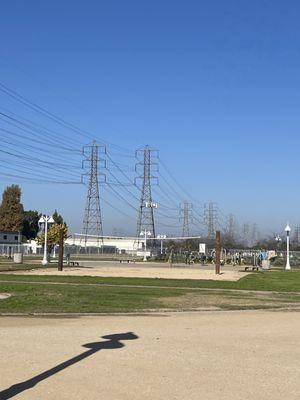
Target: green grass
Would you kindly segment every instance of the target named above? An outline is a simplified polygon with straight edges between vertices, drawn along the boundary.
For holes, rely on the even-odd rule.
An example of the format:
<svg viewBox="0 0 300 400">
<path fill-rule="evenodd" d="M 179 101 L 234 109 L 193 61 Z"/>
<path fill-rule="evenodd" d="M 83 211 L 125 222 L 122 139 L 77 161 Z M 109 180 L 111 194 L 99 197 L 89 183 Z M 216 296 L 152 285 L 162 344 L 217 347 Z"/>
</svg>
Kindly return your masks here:
<svg viewBox="0 0 300 400">
<path fill-rule="evenodd" d="M 28 284 L 21 283 L 17 284 L 0 284 L 0 292 L 4 292 L 13 294 L 13 296 L 4 300 L 0 300 L 0 313 L 82 313 L 105 312 L 126 312 L 138 310 L 160 308 L 160 299 L 170 296 L 180 296 L 184 293 L 171 289 L 163 290 L 159 289 L 135 288 L 135 289 L 120 287 L 97 287 L 89 285 L 79 285 L 81 286 Z"/>
<path fill-rule="evenodd" d="M 226 310 L 231 309 L 258 309 L 273 308 L 285 306 L 290 307 L 289 302 L 296 306 L 300 305 L 300 272 L 275 272 L 256 273 L 250 274 L 236 282 L 200 280 L 182 280 L 160 279 L 82 277 L 68 276 L 45 276 L 0 274 L 0 293 L 11 293 L 12 297 L 0 301 L 0 313 L 75 313 L 124 312 L 163 308 L 183 309 L 212 305 Z M 259 294 L 254 291 L 277 291 L 278 293 Z M 240 292 L 232 292 L 227 289 L 240 289 Z M 243 290 L 249 290 L 254 292 L 243 292 Z M 116 286 L 104 286 L 104 284 L 114 285 Z M 62 283 L 57 286 L 53 283 Z"/>
<path fill-rule="evenodd" d="M 91 283 L 96 284 L 129 285 L 169 287 L 196 288 L 225 289 L 254 290 L 289 292 L 300 292 L 300 271 L 270 271 L 264 272 L 252 273 L 235 282 L 229 281 L 197 280 L 187 280 L 139 278 L 113 278 L 105 277 L 75 276 L 59 276 L 59 272 L 56 276 L 20 275 L 0 274 L 0 282 L 4 280 L 10 280 L 42 282 L 80 283 L 85 284 Z"/>
</svg>

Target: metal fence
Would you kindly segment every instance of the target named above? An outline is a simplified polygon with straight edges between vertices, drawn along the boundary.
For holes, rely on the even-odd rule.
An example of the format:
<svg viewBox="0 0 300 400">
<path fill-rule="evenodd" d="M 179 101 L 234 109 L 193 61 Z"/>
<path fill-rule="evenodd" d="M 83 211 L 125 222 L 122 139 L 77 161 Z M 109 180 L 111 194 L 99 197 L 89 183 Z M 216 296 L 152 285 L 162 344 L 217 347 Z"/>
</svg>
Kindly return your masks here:
<svg viewBox="0 0 300 400">
<path fill-rule="evenodd" d="M 21 244 L 0 244 L 0 256 L 5 257 L 12 257 L 16 253 L 21 253 L 24 255 L 28 255 L 33 254 L 29 247 L 25 245 Z M 42 254 L 42 248 L 37 248 L 35 254 L 39 255 Z"/>
<path fill-rule="evenodd" d="M 248 250 L 232 249 L 226 251 L 226 259 L 227 263 L 237 264 L 252 265 L 257 265 L 259 255 L 262 250 Z M 286 251 L 276 251 L 276 256 L 270 260 L 271 262 L 271 267 L 281 267 L 285 266 L 286 262 Z M 300 267 L 300 251 L 290 251 L 290 263 L 292 267 Z"/>
</svg>

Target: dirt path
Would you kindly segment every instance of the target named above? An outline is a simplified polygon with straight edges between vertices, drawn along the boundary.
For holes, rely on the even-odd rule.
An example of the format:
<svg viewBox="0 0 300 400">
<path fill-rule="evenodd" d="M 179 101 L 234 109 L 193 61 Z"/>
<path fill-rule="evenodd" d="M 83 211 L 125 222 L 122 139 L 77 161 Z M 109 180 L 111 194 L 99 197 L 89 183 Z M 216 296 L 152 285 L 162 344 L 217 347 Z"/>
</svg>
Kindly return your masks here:
<svg viewBox="0 0 300 400">
<path fill-rule="evenodd" d="M 64 276 L 87 276 L 112 277 L 152 278 L 173 279 L 200 279 L 236 281 L 247 275 L 249 272 L 240 271 L 236 268 L 232 267 L 223 268 L 221 275 L 215 275 L 214 266 L 199 267 L 171 267 L 165 263 L 161 264 L 157 263 L 153 265 L 140 263 L 125 265 L 125 264 L 101 262 L 83 262 L 84 267 L 64 267 L 63 271 L 59 272 L 59 275 Z M 57 275 L 57 270 L 53 270 L 40 268 L 29 271 L 18 271 L 17 274 L 34 275 Z"/>
<path fill-rule="evenodd" d="M 73 319 L 25 318 L 0 318 L 1 337 L 0 354 L 2 362 L 0 399 L 12 398 L 33 400 L 37 399 L 52 400 L 56 398 L 62 400 L 102 399 L 119 400 L 159 400 L 163 399 L 210 400 L 248 400 L 256 398 L 261 400 L 298 399 L 300 392 L 300 371 L 299 367 L 300 351 L 299 341 L 300 329 L 300 313 L 240 312 L 189 313 L 148 316 L 119 316 L 85 317 Z"/>
</svg>

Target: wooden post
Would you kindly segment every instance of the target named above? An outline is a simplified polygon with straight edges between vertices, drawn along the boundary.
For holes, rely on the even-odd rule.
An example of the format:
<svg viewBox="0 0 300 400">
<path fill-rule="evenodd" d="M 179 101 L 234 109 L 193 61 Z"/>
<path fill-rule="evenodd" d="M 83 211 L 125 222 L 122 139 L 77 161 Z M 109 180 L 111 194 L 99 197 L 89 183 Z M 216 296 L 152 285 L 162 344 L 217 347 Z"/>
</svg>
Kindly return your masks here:
<svg viewBox="0 0 300 400">
<path fill-rule="evenodd" d="M 215 272 L 216 274 L 220 274 L 221 255 L 221 236 L 220 231 L 216 231 L 216 245 L 215 249 L 216 253 L 215 268 Z"/>
<path fill-rule="evenodd" d="M 58 271 L 63 271 L 63 266 L 64 248 L 64 228 L 62 225 L 60 229 L 59 242 L 59 254 L 58 267 Z"/>
</svg>

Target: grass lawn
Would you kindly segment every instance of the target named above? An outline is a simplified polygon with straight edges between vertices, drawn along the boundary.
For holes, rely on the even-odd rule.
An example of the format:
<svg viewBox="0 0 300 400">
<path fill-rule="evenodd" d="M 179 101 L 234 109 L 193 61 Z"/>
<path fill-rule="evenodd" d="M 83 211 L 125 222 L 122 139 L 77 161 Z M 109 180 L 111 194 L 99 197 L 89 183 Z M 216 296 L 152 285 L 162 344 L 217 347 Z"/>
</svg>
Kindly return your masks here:
<svg viewBox="0 0 300 400">
<path fill-rule="evenodd" d="M 118 311 L 123 312 L 135 310 L 150 309 L 159 307 L 159 299 L 163 297 L 182 295 L 171 289 L 168 290 L 135 288 L 135 289 L 119 287 L 97 287 L 90 285 L 81 285 L 77 286 L 63 285 L 57 285 L 23 284 L 25 283 L 15 284 L 0 284 L 0 292 L 10 293 L 14 296 L 4 300 L 0 300 L 0 313 L 35 313 L 43 312 L 74 313 L 78 312 L 82 313 L 97 312 L 113 312 Z"/>
<path fill-rule="evenodd" d="M 0 313 L 41 313 L 45 312 L 60 313 L 125 312 L 152 309 L 174 309 L 178 310 L 187 309 L 211 308 L 224 309 L 238 309 L 291 308 L 300 307 L 300 272 L 276 272 L 255 273 L 249 275 L 236 282 L 222 281 L 146 279 L 53 276 L 17 275 L 0 274 L 0 293 L 11 293 L 11 297 L 0 301 Z M 233 292 L 227 289 L 239 289 L 239 292 Z M 258 293 L 254 290 L 267 291 L 266 293 Z M 107 284 L 116 286 L 103 286 Z M 212 290 L 200 290 L 208 288 Z"/>
<path fill-rule="evenodd" d="M 59 276 L 59 274 L 51 276 L 25 275 L 18 275 L 0 274 L 0 282 L 4 280 L 10 280 L 28 282 L 53 282 L 91 284 L 101 284 L 143 286 L 173 287 L 190 288 L 232 289 L 245 290 L 291 292 L 300 292 L 300 271 L 269 271 L 253 273 L 248 275 L 238 281 L 224 281 L 202 280 L 186 280 L 150 278 L 128 278 L 77 276 Z M 58 268 L 54 266 L 48 268 Z"/>
</svg>

